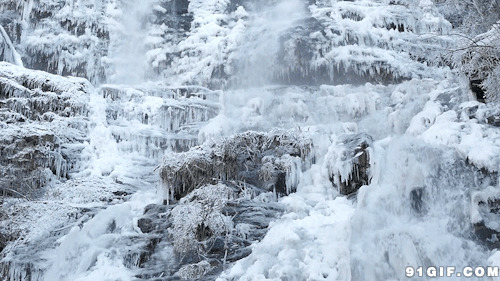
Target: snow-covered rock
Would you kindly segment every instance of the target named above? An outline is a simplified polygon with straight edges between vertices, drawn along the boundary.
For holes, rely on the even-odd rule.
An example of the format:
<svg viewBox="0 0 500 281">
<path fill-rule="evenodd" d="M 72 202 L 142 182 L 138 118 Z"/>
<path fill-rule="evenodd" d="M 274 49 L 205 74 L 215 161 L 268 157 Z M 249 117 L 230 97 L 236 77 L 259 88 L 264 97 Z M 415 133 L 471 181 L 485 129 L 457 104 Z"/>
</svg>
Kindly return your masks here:
<svg viewBox="0 0 500 281">
<path fill-rule="evenodd" d="M 312 146 L 311 140 L 305 135 L 283 131 L 276 131 L 268 133 L 248 132 L 235 135 L 231 137 L 217 141 L 211 141 L 180 154 L 172 154 L 166 156 L 160 170 L 160 176 L 165 187 L 165 200 L 179 199 L 201 186 L 214 180 L 245 182 L 281 194 L 289 194 L 295 190 L 299 181 L 298 174 L 309 165 L 311 160 L 309 156 Z"/>
<path fill-rule="evenodd" d="M 356 192 L 361 186 L 369 184 L 371 180 L 370 167 L 370 151 L 373 140 L 369 135 L 363 134 L 359 134 L 355 135 L 344 135 L 335 143 L 329 147 L 325 163 L 329 172 L 330 179 L 332 183 L 339 191 L 343 195 L 349 195 Z"/>
<path fill-rule="evenodd" d="M 444 19 L 433 0 L 328 1 L 154 0 L 73 0 L 8 0 L 0 2 L 0 23 L 6 32 L 0 44 L 4 59 L 13 60 L 17 51 L 25 65 L 59 74 L 86 77 L 97 86 L 95 90 L 85 79 L 56 76 L 0 62 L 0 161 L 3 180 L 30 178 L 40 189 L 2 187 L 5 193 L 0 206 L 0 280 L 175 280 L 179 279 L 228 280 L 403 280 L 406 266 L 456 266 L 498 264 L 498 255 L 485 250 L 484 245 L 497 248 L 497 218 L 499 149 L 496 107 L 471 102 L 442 58 L 452 45 L 452 25 Z"/>
<path fill-rule="evenodd" d="M 78 168 L 79 156 L 74 152 L 83 149 L 83 143 L 87 138 L 87 126 L 86 117 L 89 92 L 93 89 L 89 82 L 84 79 L 74 78 L 65 78 L 39 71 L 28 70 L 5 62 L 0 62 L 0 125 L 2 132 L 0 139 L 1 147 L 0 168 L 2 192 L 12 196 L 31 197 L 52 178 L 67 178 L 70 172 Z"/>
</svg>

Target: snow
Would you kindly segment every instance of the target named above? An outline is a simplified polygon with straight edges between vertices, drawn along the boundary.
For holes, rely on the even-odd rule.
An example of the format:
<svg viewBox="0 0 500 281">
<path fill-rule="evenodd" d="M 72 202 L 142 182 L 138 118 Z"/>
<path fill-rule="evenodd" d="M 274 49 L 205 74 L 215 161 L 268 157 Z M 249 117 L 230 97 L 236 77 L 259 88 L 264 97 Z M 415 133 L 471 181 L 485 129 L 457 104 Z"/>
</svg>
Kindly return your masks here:
<svg viewBox="0 0 500 281">
<path fill-rule="evenodd" d="M 19 238 L 2 250 L 0 276 L 12 281 L 32 269 L 35 280 L 132 280 L 162 277 L 234 280 L 403 280 L 406 266 L 440 266 L 499 265 L 498 250 L 489 251 L 475 235 L 475 227 L 482 223 L 492 231 L 500 231 L 494 204 L 499 199 L 500 131 L 490 120 L 499 114 L 498 106 L 470 101 L 452 70 L 440 64 L 442 54 L 452 43 L 449 35 L 453 30 L 431 1 L 313 1 L 308 5 L 299 0 L 237 5 L 232 1 L 188 1 L 187 11 L 176 17 L 175 1 L 55 1 L 13 1 L 25 29 L 20 42 L 7 44 L 15 58 L 14 48 L 28 66 L 36 65 L 35 60 L 46 57 L 49 70 L 60 75 L 31 70 L 4 62 L 0 63 L 1 105 L 0 119 L 2 160 L 36 156 L 40 175 L 47 175 L 37 191 L 14 198 L 2 198 L 0 231 Z M 225 256 L 216 267 L 201 252 L 200 224 L 217 236 L 241 238 L 250 245 L 251 253 L 241 260 L 226 261 L 228 239 L 224 241 Z M 256 226 L 226 214 L 228 203 L 252 202 L 249 206 L 276 206 L 267 218 L 273 222 L 262 227 L 263 239 L 255 238 Z M 350 180 L 355 160 L 363 153 L 369 153 L 369 182 L 364 183 L 355 194 L 344 196 L 338 191 L 342 181 Z M 153 218 L 169 229 L 151 234 L 141 230 L 138 222 L 151 207 L 164 210 Z M 26 136 L 35 139 L 42 149 L 17 150 Z M 358 151 L 348 139 L 359 135 L 370 144 L 365 151 Z M 144 252 L 164 269 L 155 272 L 139 259 Z M 280 193 L 275 190 L 277 172 L 285 173 L 285 190 Z M 88 77 L 95 85 L 82 78 L 64 77 L 62 73 Z M 193 251 L 197 257 L 192 262 L 181 261 Z M 50 7 L 58 12 L 39 19 Z M 76 26 L 66 29 L 60 24 L 67 20 Z M 152 240 L 161 238 L 162 243 L 151 246 Z M 256 187 L 265 191 L 254 195 Z"/>
<path fill-rule="evenodd" d="M 197 228 L 200 225 L 208 228 L 216 237 L 224 233 L 230 232 L 233 227 L 231 218 L 222 213 L 223 209 L 229 200 L 235 197 L 233 190 L 229 187 L 222 184 L 217 185 L 206 185 L 193 191 L 187 196 L 181 199 L 178 205 L 173 208 L 170 214 L 172 218 L 172 228 L 169 230 L 172 236 L 172 242 L 174 245 L 174 251 L 181 256 L 197 250 L 199 241 L 196 236 Z"/>
<path fill-rule="evenodd" d="M 55 259 L 44 275 L 45 280 L 97 280 L 94 278 L 99 278 L 99 280 L 133 280 L 133 273 L 129 272 L 125 267 L 122 260 L 116 260 L 116 253 L 112 252 L 120 249 L 111 249 L 110 245 L 115 244 L 120 237 L 132 237 L 138 233 L 134 228 L 130 219 L 141 215 L 145 206 L 149 204 L 158 202 L 157 196 L 153 193 L 147 193 L 137 192 L 128 202 L 109 207 L 99 213 L 91 220 L 82 227 L 75 226 L 59 241 L 60 245 L 55 250 L 50 250 L 46 253 L 46 257 L 50 260 Z M 120 251 L 126 251 L 125 248 Z"/>
<path fill-rule="evenodd" d="M 189 12 L 193 15 L 193 19 L 191 23 L 191 28 L 186 37 L 181 40 L 175 48 L 180 54 L 172 63 L 175 67 L 166 70 L 164 75 L 171 84 L 192 84 L 206 86 L 211 83 L 220 84 L 217 81 L 216 72 L 220 69 L 228 74 L 232 74 L 230 65 L 233 53 L 243 39 L 242 36 L 245 29 L 245 21 L 246 13 L 244 8 L 240 6 L 233 12 L 225 13 L 229 5 L 229 1 L 204 1 L 198 0 L 189 2 Z"/>
<path fill-rule="evenodd" d="M 338 198 L 327 202 L 318 202 L 312 205 L 307 204 L 308 214 L 289 212 L 277 222 L 273 223 L 265 238 L 259 243 L 252 246 L 252 255 L 240 261 L 234 266 L 216 280 L 232 280 L 236 278 L 240 280 L 281 280 L 285 278 L 292 280 L 350 280 L 349 242 L 350 232 L 349 222 L 354 210 L 352 204 L 344 198 Z M 287 199 L 284 204 L 298 204 Z M 293 198 L 300 201 L 300 198 Z"/>
<path fill-rule="evenodd" d="M 470 242 L 463 252 L 456 250 L 457 237 L 447 229 L 441 218 L 429 218 L 414 226 L 410 203 L 405 203 L 412 188 L 429 186 L 428 179 L 434 178 L 441 161 L 439 154 L 457 151 L 458 155 L 442 157 L 465 161 L 458 146 L 451 141 L 459 134 L 461 139 L 467 137 L 462 132 L 448 133 L 455 127 L 459 128 L 456 111 L 442 111 L 450 104 L 442 104 L 441 97 L 457 90 L 449 87 L 449 81 L 413 80 L 399 85 L 381 87 L 368 84 L 362 87 L 342 86 L 323 88 L 323 95 L 340 100 L 357 93 L 373 93 L 375 102 L 373 106 L 361 111 L 355 107 L 350 108 L 348 103 L 330 103 L 345 105 L 336 112 L 333 106 L 322 110 L 323 100 L 313 101 L 307 91 L 298 96 L 295 88 L 288 88 L 285 96 L 279 96 L 281 105 L 288 103 L 287 97 L 291 96 L 304 101 L 307 109 L 301 112 L 307 122 L 301 123 L 305 131 L 309 120 L 316 130 L 308 132 L 321 135 L 330 132 L 312 124 L 352 120 L 355 124 L 346 122 L 335 130 L 333 136 L 348 132 L 355 133 L 369 126 L 375 131 L 387 133 L 377 137 L 370 152 L 373 178 L 372 184 L 361 188 L 357 196 L 357 204 L 335 195 L 332 187 L 324 186 L 328 181 L 327 160 L 338 159 L 333 165 L 345 179 L 352 168 L 337 157 L 328 154 L 342 154 L 342 146 L 336 144 L 337 137 L 329 137 L 331 145 L 327 154 L 317 153 L 317 166 L 303 174 L 297 193 L 281 200 L 289 209 L 270 229 L 264 240 L 254 245 L 252 254 L 221 275 L 220 280 L 261 280 L 280 280 L 284 278 L 306 280 L 363 280 L 377 275 L 377 279 L 403 278 L 405 266 L 426 263 L 417 257 L 422 255 L 431 260 L 431 264 L 448 264 L 463 265 L 484 258 L 485 254 Z M 466 121 L 468 126 L 482 126 L 491 133 L 484 139 L 493 150 L 499 147 L 494 134 L 497 130 L 489 125 Z M 378 128 L 373 128 L 374 123 L 364 123 L 381 114 L 387 118 L 398 116 L 394 121 L 402 124 L 396 126 L 380 123 Z M 288 124 L 284 118 L 292 118 L 271 107 L 258 112 L 280 117 L 264 117 L 265 120 L 280 120 L 281 125 Z M 255 102 L 244 103 L 237 98 L 239 112 L 245 112 L 245 106 L 255 112 Z M 434 253 L 453 249 L 456 259 L 445 258 Z M 492 170 L 499 158 L 487 150 L 482 155 L 489 155 Z M 390 251 L 388 267 L 380 267 L 385 258 L 379 253 Z M 246 124 L 228 116 L 234 127 L 241 126 L 247 128 Z M 438 132 L 448 143 L 427 136 L 433 132 Z M 326 205 L 326 213 L 316 214 L 315 210 Z M 458 181 L 460 188 L 469 188 L 468 183 Z M 466 208 L 471 203 L 457 199 Z M 435 231 L 431 234 L 425 230 L 431 225 Z M 441 189 L 456 188 L 451 186 L 441 184 Z M 448 222 L 454 224 L 461 220 L 457 218 Z M 317 186 L 307 185 L 309 181 L 316 182 Z M 314 143 L 317 151 L 325 150 Z M 440 207 L 435 205 L 435 211 L 440 213 Z M 437 242 L 434 238 L 439 236 L 444 237 Z M 289 123 L 294 124 L 300 123 L 295 119 Z M 267 95 L 267 100 L 272 100 L 272 96 Z M 417 97 L 408 93 L 419 93 Z M 475 181 L 472 176 L 467 182 Z M 225 108 L 229 108 L 227 98 Z M 477 141 L 477 133 L 472 137 Z M 467 209 L 462 217 L 467 217 Z M 320 177 L 315 180 L 307 177 Z M 228 115 L 227 110 L 220 113 Z"/>
<path fill-rule="evenodd" d="M 311 69 L 327 69 L 332 77 L 346 71 L 359 76 L 382 77 L 384 83 L 395 81 L 401 78 L 416 78 L 429 77 L 425 72 L 428 66 L 438 62 L 440 49 L 449 45 L 451 41 L 447 35 L 451 29 L 451 25 L 439 15 L 433 5 L 415 5 L 418 1 L 410 2 L 411 8 L 407 8 L 402 5 L 388 5 L 383 2 L 353 1 L 340 1 L 332 3 L 325 1 L 318 1 L 308 7 L 312 16 L 318 20 L 325 29 L 322 34 L 314 33 L 318 53 L 313 54 Z M 414 57 L 420 57 L 420 52 L 428 52 L 422 56 L 426 58 L 425 66 L 413 63 Z M 433 71 L 434 76 L 441 71 Z M 330 63 L 334 67 L 327 67 Z"/>
<path fill-rule="evenodd" d="M 488 259 L 488 265 L 494 267 L 500 266 L 499 265 L 500 260 L 500 256 L 499 251 L 494 251 L 490 257 Z M 494 277 L 491 279 L 495 281 L 499 279 L 498 277 Z"/>
<path fill-rule="evenodd" d="M 471 120 L 467 117 L 461 120 L 459 118 L 460 114 L 453 110 L 443 112 L 439 112 L 432 123 L 422 132 L 420 137 L 425 141 L 434 144 L 444 145 L 453 148 L 465 159 L 469 161 L 479 168 L 484 168 L 492 172 L 499 172 L 500 160 L 496 155 L 500 155 L 500 133 L 497 128 L 490 126 L 492 125 L 476 122 L 480 120 Z M 459 106 L 464 110 L 469 107 L 467 102 Z"/>
</svg>

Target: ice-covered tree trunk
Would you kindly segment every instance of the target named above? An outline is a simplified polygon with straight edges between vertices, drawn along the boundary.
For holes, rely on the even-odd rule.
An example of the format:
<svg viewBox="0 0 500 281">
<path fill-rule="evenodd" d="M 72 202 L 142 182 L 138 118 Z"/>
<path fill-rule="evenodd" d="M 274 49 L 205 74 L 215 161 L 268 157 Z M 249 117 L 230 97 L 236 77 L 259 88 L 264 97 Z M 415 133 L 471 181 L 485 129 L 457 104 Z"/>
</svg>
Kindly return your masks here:
<svg viewBox="0 0 500 281">
<path fill-rule="evenodd" d="M 0 25 L 0 61 L 5 61 L 19 66 L 23 66 L 23 64 L 20 56 L 7 33 L 4 28 Z"/>
</svg>

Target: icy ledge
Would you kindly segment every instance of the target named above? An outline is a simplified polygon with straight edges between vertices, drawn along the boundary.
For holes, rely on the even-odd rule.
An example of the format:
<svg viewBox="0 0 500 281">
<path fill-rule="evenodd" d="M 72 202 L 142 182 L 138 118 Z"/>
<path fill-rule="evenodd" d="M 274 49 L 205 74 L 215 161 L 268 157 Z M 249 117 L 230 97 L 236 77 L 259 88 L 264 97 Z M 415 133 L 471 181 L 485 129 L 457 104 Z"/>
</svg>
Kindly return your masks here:
<svg viewBox="0 0 500 281">
<path fill-rule="evenodd" d="M 87 123 L 86 119 L 89 94 L 93 88 L 87 80 L 76 78 L 66 78 L 39 71 L 30 70 L 4 62 L 0 62 L 0 127 L 2 131 L 0 138 L 0 184 L 3 194 L 19 197 L 29 197 L 48 181 L 52 178 L 66 178 L 71 170 L 78 169 L 78 152 L 83 149 L 83 143 L 87 137 Z"/>
</svg>

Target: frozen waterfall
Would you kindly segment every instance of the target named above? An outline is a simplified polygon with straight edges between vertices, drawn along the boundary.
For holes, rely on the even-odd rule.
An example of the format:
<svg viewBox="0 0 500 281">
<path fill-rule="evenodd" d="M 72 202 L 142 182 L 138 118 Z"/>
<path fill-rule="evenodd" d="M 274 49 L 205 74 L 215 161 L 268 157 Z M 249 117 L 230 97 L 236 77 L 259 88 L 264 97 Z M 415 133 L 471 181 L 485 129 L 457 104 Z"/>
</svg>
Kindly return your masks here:
<svg viewBox="0 0 500 281">
<path fill-rule="evenodd" d="M 121 84 L 136 85 L 144 81 L 147 77 L 148 67 L 146 52 L 147 52 L 147 42 L 149 30 L 151 24 L 150 19 L 152 15 L 153 9 L 157 1 L 153 0 L 138 1 L 123 1 L 116 28 L 110 35 L 113 47 L 110 58 L 114 67 L 114 73 L 109 77 L 110 82 Z"/>
<path fill-rule="evenodd" d="M 284 0 L 262 1 L 220 0 L 120 0 L 28 1 L 8 0 L 0 6 L 7 16 L 0 16 L 0 54 L 19 65 L 0 62 L 0 252 L 0 279 L 8 281 L 203 280 L 405 280 L 408 267 L 425 271 L 409 280 L 428 280 L 427 268 L 438 268 L 437 280 L 462 280 L 463 268 L 491 270 L 500 267 L 500 228 L 498 212 L 500 196 L 500 129 L 490 121 L 500 114 L 499 108 L 471 100 L 462 80 L 444 61 L 442 53 L 452 46 L 453 27 L 440 13 L 434 0 L 367 1 Z M 456 267 L 455 275 L 448 277 L 438 271 L 440 267 Z M 486 280 L 476 273 L 470 280 Z"/>
</svg>

